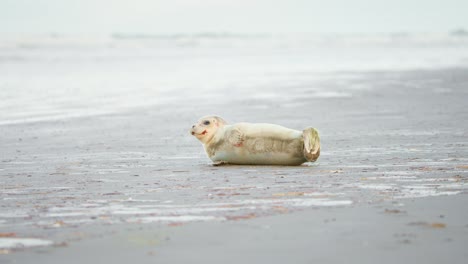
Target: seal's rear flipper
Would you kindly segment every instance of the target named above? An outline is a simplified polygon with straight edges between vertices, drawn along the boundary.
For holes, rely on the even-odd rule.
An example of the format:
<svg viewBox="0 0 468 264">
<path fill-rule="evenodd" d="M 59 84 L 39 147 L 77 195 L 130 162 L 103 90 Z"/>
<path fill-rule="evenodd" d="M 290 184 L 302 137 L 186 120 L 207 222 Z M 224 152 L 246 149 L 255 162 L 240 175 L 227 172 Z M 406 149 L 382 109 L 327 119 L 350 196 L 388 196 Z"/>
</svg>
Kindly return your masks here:
<svg viewBox="0 0 468 264">
<path fill-rule="evenodd" d="M 314 128 L 307 128 L 303 130 L 304 148 L 304 156 L 308 161 L 313 162 L 317 160 L 320 155 L 320 139 L 318 131 Z"/>
</svg>

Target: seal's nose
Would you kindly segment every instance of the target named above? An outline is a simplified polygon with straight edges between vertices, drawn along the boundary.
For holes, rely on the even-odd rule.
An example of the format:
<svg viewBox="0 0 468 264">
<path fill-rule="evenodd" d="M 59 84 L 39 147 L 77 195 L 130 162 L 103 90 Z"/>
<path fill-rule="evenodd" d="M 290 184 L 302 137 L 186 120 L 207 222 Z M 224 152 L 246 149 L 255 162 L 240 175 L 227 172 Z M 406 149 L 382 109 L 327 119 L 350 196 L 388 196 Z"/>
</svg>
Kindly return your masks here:
<svg viewBox="0 0 468 264">
<path fill-rule="evenodd" d="M 192 135 L 195 135 L 194 128 L 195 130 L 195 125 L 193 125 L 191 130 L 188 132 Z"/>
</svg>

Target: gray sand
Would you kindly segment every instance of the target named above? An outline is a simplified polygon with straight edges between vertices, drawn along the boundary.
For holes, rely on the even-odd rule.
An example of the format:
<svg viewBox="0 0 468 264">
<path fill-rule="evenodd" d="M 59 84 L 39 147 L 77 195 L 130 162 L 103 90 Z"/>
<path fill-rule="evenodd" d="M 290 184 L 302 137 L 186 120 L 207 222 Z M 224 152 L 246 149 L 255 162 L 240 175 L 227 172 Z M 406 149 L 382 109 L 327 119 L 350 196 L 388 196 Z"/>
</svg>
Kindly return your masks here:
<svg viewBox="0 0 468 264">
<path fill-rule="evenodd" d="M 19 263 L 25 262 L 44 263 L 128 263 L 136 260 L 141 263 L 308 263 L 465 263 L 468 256 L 466 249 L 468 241 L 467 210 L 458 210 L 466 206 L 466 200 L 453 197 L 447 197 L 419 199 L 396 207 L 391 203 L 384 202 L 377 205 L 365 205 L 346 207 L 314 209 L 288 214 L 258 218 L 250 220 L 208 223 L 197 223 L 176 227 L 157 227 L 144 225 L 139 229 L 124 227 L 112 234 L 82 240 L 69 247 L 57 249 L 43 249 L 16 255 L 12 258 Z"/>
<path fill-rule="evenodd" d="M 273 87 L 257 92 L 246 90 L 226 90 L 207 98 L 182 98 L 152 106 L 111 114 L 42 122 L 0 125 L 0 172 L 2 183 L 0 198 L 0 234 L 13 233 L 16 238 L 37 238 L 54 242 L 54 246 L 18 249 L 2 249 L 0 258 L 1 263 L 73 263 L 111 261 L 124 264 L 130 261 L 160 263 L 233 263 L 241 261 L 263 263 L 344 263 L 406 262 L 439 263 L 463 263 L 467 256 L 468 220 L 467 216 L 468 156 L 467 124 L 468 79 L 467 68 L 425 71 L 346 73 L 323 74 L 314 82 L 285 88 Z M 198 142 L 188 134 L 188 128 L 198 117 L 214 112 L 229 121 L 270 122 L 297 129 L 312 125 L 321 131 L 322 155 L 317 163 L 298 167 L 250 166 L 212 167 Z M 337 96 L 315 96 L 309 91 L 312 86 L 326 87 Z M 265 90 L 276 96 L 264 98 Z"/>
</svg>

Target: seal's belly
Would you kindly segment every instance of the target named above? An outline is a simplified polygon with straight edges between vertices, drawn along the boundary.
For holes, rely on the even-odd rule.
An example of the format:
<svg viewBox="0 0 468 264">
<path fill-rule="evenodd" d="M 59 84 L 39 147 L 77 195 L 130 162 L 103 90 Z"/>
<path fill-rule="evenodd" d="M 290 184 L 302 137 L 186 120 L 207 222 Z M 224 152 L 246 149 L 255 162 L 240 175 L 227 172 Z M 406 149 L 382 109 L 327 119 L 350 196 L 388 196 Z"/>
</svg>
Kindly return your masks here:
<svg viewBox="0 0 468 264">
<path fill-rule="evenodd" d="M 218 162 L 227 162 L 233 164 L 240 164 L 247 165 L 251 164 L 270 165 L 299 165 L 306 162 L 303 153 L 303 141 L 302 137 L 295 138 L 286 140 L 282 139 L 258 137 L 247 137 L 245 141 L 240 146 L 234 146 L 227 142 L 222 142 L 213 152 L 208 154 L 213 161 Z"/>
</svg>

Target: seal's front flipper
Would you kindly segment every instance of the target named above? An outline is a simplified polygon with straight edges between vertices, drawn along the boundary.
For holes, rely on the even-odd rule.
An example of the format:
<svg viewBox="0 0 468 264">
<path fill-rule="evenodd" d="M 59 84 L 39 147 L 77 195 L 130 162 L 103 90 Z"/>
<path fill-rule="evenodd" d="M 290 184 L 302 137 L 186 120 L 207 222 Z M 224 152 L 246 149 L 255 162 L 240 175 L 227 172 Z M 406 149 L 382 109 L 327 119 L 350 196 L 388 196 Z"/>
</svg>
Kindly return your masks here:
<svg viewBox="0 0 468 264">
<path fill-rule="evenodd" d="M 320 155 L 320 139 L 318 131 L 314 128 L 307 128 L 303 130 L 304 148 L 304 156 L 308 161 L 313 162 L 317 160 Z"/>
<path fill-rule="evenodd" d="M 245 137 L 241 130 L 237 128 L 233 129 L 228 133 L 228 135 L 227 139 L 229 143 L 236 147 L 242 147 L 245 140 Z"/>
<path fill-rule="evenodd" d="M 225 161 L 216 161 L 211 165 L 215 166 L 219 166 L 228 165 L 229 163 Z"/>
</svg>

